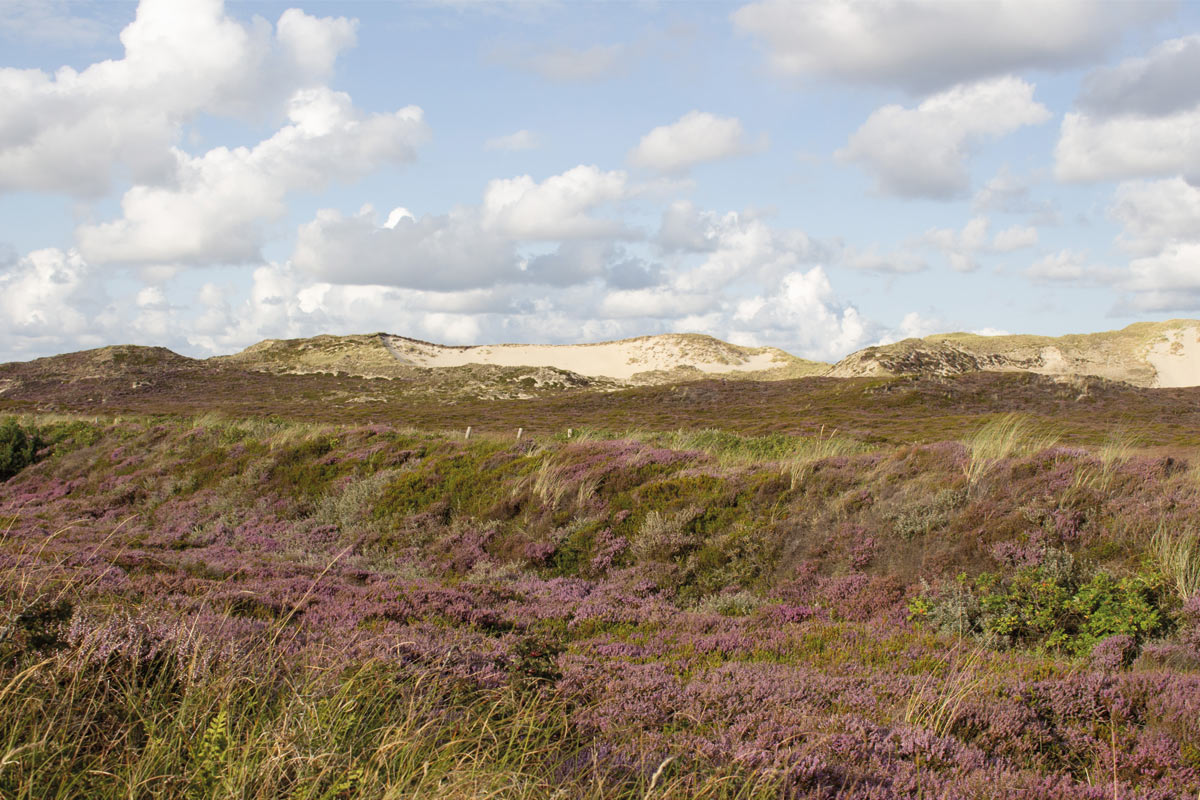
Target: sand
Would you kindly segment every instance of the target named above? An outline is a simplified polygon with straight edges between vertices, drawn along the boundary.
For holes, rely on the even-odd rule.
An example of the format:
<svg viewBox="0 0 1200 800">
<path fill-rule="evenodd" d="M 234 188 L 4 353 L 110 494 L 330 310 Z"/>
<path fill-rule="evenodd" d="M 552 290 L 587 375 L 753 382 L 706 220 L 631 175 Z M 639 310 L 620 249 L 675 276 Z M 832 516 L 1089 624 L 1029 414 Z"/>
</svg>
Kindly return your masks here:
<svg viewBox="0 0 1200 800">
<path fill-rule="evenodd" d="M 1152 345 L 1147 352 L 1146 359 L 1156 370 L 1157 376 L 1154 386 L 1158 388 L 1174 388 L 1200 386 L 1200 327 L 1187 327 L 1165 333 L 1165 339 Z"/>
<path fill-rule="evenodd" d="M 641 372 L 692 368 L 708 374 L 766 370 L 784 366 L 788 360 L 786 354 L 772 348 L 743 348 L 715 340 L 699 341 L 692 337 L 666 335 L 584 345 L 537 345 L 509 344 L 451 347 L 418 342 L 400 337 L 388 337 L 386 341 L 389 350 L 401 361 L 424 367 L 450 367 L 477 364 L 518 367 L 555 367 L 589 377 L 627 380 Z"/>
</svg>

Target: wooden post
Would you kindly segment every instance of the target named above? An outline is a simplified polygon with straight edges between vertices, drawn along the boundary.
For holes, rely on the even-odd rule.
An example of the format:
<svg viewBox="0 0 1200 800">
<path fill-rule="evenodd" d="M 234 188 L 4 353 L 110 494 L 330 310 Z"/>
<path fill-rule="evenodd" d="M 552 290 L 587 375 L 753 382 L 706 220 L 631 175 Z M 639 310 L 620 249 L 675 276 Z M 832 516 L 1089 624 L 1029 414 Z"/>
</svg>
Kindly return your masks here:
<svg viewBox="0 0 1200 800">
<path fill-rule="evenodd" d="M 472 428 L 471 426 L 467 426 L 465 433 L 464 439 L 469 440 L 471 434 Z"/>
<path fill-rule="evenodd" d="M 517 437 L 516 435 L 517 440 L 520 440 L 522 436 L 523 432 L 523 428 L 519 427 L 517 430 Z"/>
</svg>

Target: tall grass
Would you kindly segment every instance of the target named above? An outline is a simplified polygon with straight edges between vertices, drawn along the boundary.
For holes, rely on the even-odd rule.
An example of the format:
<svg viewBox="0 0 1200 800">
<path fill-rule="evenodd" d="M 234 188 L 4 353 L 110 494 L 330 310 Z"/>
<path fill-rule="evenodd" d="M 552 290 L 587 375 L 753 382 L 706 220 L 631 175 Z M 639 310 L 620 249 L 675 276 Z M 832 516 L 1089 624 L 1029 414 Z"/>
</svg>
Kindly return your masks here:
<svg viewBox="0 0 1200 800">
<path fill-rule="evenodd" d="M 1022 415 L 1011 413 L 996 418 L 986 423 L 964 442 L 968 452 L 968 458 L 963 470 L 969 488 L 973 487 L 999 462 L 1007 458 L 1040 452 L 1056 445 L 1060 437 Z"/>
<path fill-rule="evenodd" d="M 1159 526 L 1151 541 L 1151 552 L 1178 595 L 1185 602 L 1200 594 L 1200 535 L 1193 531 L 1180 532 L 1170 530 L 1164 526 Z"/>
<path fill-rule="evenodd" d="M 0 650 L 0 796 L 8 800 L 116 799 L 121 798 L 363 800 L 511 798 L 515 800 L 634 798 L 745 800 L 780 796 L 776 777 L 746 773 L 733 765 L 714 765 L 702 773 L 665 761 L 655 769 L 632 769 L 600 760 L 570 720 L 568 704 L 547 690 L 514 684 L 482 688 L 439 668 L 381 659 L 354 661 L 338 655 L 327 669 L 319 653 L 289 653 L 271 631 L 230 651 L 227 642 L 207 640 L 184 623 L 177 638 L 152 656 L 109 648 L 105 634 L 45 646 Z M 0 577 L 7 586 L 37 584 L 21 567 L 6 567 Z M 212 659 L 214 649 L 229 655 Z"/>
</svg>

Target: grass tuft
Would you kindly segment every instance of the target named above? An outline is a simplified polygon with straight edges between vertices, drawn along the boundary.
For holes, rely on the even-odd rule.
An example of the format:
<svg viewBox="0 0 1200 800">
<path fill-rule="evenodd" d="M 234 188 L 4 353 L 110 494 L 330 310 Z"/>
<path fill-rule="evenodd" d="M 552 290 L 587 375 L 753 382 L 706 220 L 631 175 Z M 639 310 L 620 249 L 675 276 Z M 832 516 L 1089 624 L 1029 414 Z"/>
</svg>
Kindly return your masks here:
<svg viewBox="0 0 1200 800">
<path fill-rule="evenodd" d="M 1046 431 L 1023 415 L 1011 413 L 996 418 L 986 423 L 964 442 L 968 452 L 968 459 L 963 471 L 969 488 L 974 487 L 997 463 L 1007 458 L 1040 452 L 1055 446 L 1059 440 L 1058 435 Z"/>
<path fill-rule="evenodd" d="M 1180 599 L 1185 602 L 1200 594 L 1200 538 L 1195 531 L 1179 532 L 1173 531 L 1164 526 L 1159 526 L 1151 541 L 1151 552 Z"/>
</svg>

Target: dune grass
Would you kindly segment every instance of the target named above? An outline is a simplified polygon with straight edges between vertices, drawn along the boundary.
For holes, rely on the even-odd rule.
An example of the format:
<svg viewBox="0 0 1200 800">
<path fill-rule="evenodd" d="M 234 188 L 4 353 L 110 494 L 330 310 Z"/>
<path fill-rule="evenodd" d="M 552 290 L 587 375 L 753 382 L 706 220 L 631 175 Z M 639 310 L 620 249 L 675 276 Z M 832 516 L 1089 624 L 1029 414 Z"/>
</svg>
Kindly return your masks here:
<svg viewBox="0 0 1200 800">
<path fill-rule="evenodd" d="M 1160 526 L 1152 538 L 1150 550 L 1163 573 L 1168 579 L 1181 600 L 1185 602 L 1200 595 L 1200 535 L 1190 530 L 1173 530 L 1165 526 Z"/>
<path fill-rule="evenodd" d="M 1047 429 L 1044 424 L 1039 424 L 1024 415 L 1009 413 L 991 419 L 965 440 L 964 444 L 968 451 L 968 458 L 963 470 L 969 487 L 974 487 L 998 462 L 1011 457 L 1032 454 L 1046 450 L 1056 445 L 1060 440 L 1060 435 Z"/>
</svg>

